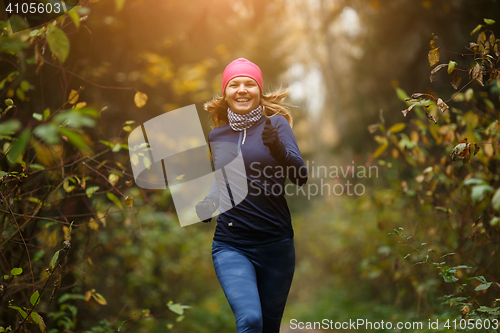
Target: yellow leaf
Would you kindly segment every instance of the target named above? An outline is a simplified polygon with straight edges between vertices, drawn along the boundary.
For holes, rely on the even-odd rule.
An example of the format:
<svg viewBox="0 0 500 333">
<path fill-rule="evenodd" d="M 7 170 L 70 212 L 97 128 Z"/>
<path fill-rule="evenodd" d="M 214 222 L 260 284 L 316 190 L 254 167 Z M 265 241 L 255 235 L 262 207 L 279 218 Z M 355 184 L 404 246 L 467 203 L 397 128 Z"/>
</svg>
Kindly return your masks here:
<svg viewBox="0 0 500 333">
<path fill-rule="evenodd" d="M 378 158 L 388 147 L 388 143 L 386 142 L 382 144 L 381 144 L 376 150 L 373 155 L 373 158 Z"/>
<path fill-rule="evenodd" d="M 107 305 L 107 301 L 106 300 L 101 294 L 97 293 L 93 293 L 92 296 L 96 301 L 98 303 L 102 305 Z"/>
<path fill-rule="evenodd" d="M 141 108 L 147 103 L 148 97 L 147 95 L 143 93 L 138 91 L 135 95 L 134 98 L 135 105 L 139 108 Z"/>
<path fill-rule="evenodd" d="M 113 174 L 113 173 L 109 175 L 108 180 L 113 186 L 115 186 L 119 179 L 119 176 L 115 174 Z"/>
<path fill-rule="evenodd" d="M 63 182 L 63 187 L 66 192 L 72 192 L 70 191 L 74 190 L 75 186 L 71 185 L 70 187 L 68 179 L 65 179 L 64 184 Z"/>
<path fill-rule="evenodd" d="M 66 241 L 71 241 L 71 235 L 68 233 L 69 229 L 67 226 L 63 226 L 63 234 Z"/>
<path fill-rule="evenodd" d="M 77 91 L 72 89 L 69 95 L 68 102 L 68 103 L 73 105 L 74 104 L 78 101 L 79 95 Z"/>
<path fill-rule="evenodd" d="M 431 67 L 438 63 L 440 58 L 440 53 L 438 48 L 436 48 L 429 51 L 428 55 L 428 59 Z"/>
<path fill-rule="evenodd" d="M 86 292 L 84 298 L 85 296 L 85 301 L 86 301 L 88 302 L 92 296 L 92 292 L 90 290 Z"/>
<path fill-rule="evenodd" d="M 81 102 L 77 103 L 74 107 L 74 109 L 79 109 L 83 108 L 88 104 L 85 102 Z"/>
<path fill-rule="evenodd" d="M 98 220 L 102 223 L 105 228 L 106 226 L 106 214 L 103 212 L 99 212 L 101 211 L 97 212 L 97 216 Z"/>
<path fill-rule="evenodd" d="M 99 230 L 99 224 L 92 218 L 91 218 L 88 225 L 89 227 L 90 228 L 96 232 Z"/>
<path fill-rule="evenodd" d="M 149 169 L 151 165 L 151 163 L 148 157 L 144 156 L 143 158 L 143 162 L 146 168 Z"/>
<path fill-rule="evenodd" d="M 135 165 L 137 166 L 139 162 L 139 156 L 137 154 L 133 154 L 131 157 L 131 162 Z"/>
<path fill-rule="evenodd" d="M 125 199 L 125 204 L 129 206 L 130 207 L 132 207 L 134 203 L 134 199 L 132 197 L 128 196 Z"/>
<path fill-rule="evenodd" d="M 389 128 L 389 132 L 394 133 L 396 133 L 402 131 L 406 126 L 406 124 L 404 123 L 396 123 Z"/>
</svg>

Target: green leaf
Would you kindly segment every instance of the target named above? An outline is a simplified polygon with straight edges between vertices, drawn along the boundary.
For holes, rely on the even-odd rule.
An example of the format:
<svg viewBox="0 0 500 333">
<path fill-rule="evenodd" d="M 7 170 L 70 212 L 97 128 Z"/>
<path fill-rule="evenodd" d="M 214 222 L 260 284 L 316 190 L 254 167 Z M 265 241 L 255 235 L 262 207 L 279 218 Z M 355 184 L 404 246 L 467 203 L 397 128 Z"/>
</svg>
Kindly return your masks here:
<svg viewBox="0 0 500 333">
<path fill-rule="evenodd" d="M 482 26 L 480 23 L 479 26 L 478 24 L 470 34 L 471 35 L 473 35 L 474 34 L 482 28 Z"/>
<path fill-rule="evenodd" d="M 493 25 L 495 22 L 496 21 L 492 19 L 488 19 L 484 18 L 484 22 L 489 25 Z"/>
<path fill-rule="evenodd" d="M 95 192 L 99 190 L 101 188 L 98 186 L 90 186 L 92 187 L 87 187 L 86 190 L 86 195 L 89 197 L 87 198 L 91 198 Z"/>
<path fill-rule="evenodd" d="M 471 196 L 474 202 L 479 202 L 484 199 L 485 196 L 489 193 L 493 191 L 493 189 L 490 185 L 484 184 L 480 185 L 477 185 L 473 187 L 472 188 Z"/>
<path fill-rule="evenodd" d="M 500 211 L 500 187 L 495 193 L 493 196 L 491 203 L 494 210 L 495 209 L 496 211 Z"/>
<path fill-rule="evenodd" d="M 48 116 L 49 118 L 51 113 L 49 108 L 48 108 L 44 110 L 43 114 L 43 118 L 44 120 L 48 118 Z"/>
<path fill-rule="evenodd" d="M 450 60 L 448 65 L 448 69 L 447 70 L 448 74 L 451 74 L 456 67 L 457 63 L 453 61 Z"/>
<path fill-rule="evenodd" d="M 31 312 L 31 316 L 33 320 L 39 327 L 41 332 L 44 333 L 46 332 L 46 326 L 43 319 L 37 312 L 33 311 Z"/>
<path fill-rule="evenodd" d="M 30 136 L 30 132 L 31 132 L 30 128 L 26 128 L 12 144 L 8 154 L 7 155 L 8 159 L 11 164 L 15 164 L 18 160 L 24 153 Z"/>
<path fill-rule="evenodd" d="M 126 322 L 126 320 L 124 321 L 122 321 L 117 328 L 117 330 L 119 333 L 121 329 Z"/>
<path fill-rule="evenodd" d="M 455 269 L 468 269 L 472 268 L 472 267 L 464 265 L 460 265 L 452 268 Z"/>
<path fill-rule="evenodd" d="M 32 115 L 34 119 L 39 120 L 37 121 L 42 121 L 43 117 L 42 118 L 42 114 L 37 113 L 33 113 Z"/>
<path fill-rule="evenodd" d="M 54 117 L 54 121 L 60 124 L 75 128 L 88 127 L 94 127 L 96 123 L 94 119 L 90 118 L 93 114 L 92 109 L 80 109 L 78 110 L 71 110 L 63 112 L 58 114 Z"/>
<path fill-rule="evenodd" d="M 77 28 L 79 28 L 80 24 L 80 18 L 77 11 L 78 8 L 74 7 L 74 8 L 67 12 L 67 13 L 70 17 Z"/>
<path fill-rule="evenodd" d="M 475 288 L 475 291 L 479 291 L 488 289 L 491 286 L 492 282 L 487 282 L 489 283 L 485 283 L 481 284 Z"/>
<path fill-rule="evenodd" d="M 66 128 L 60 127 L 58 129 L 60 134 L 66 137 L 70 143 L 78 149 L 83 153 L 87 152 L 89 151 L 89 147 L 81 135 L 77 133 Z"/>
<path fill-rule="evenodd" d="M 60 29 L 53 24 L 49 24 L 46 35 L 49 46 L 51 51 L 55 54 L 57 58 L 61 63 L 65 62 L 69 54 L 70 45 L 69 40 L 65 33 Z"/>
<path fill-rule="evenodd" d="M 23 319 L 26 319 L 27 318 L 27 314 L 24 310 L 19 307 L 15 306 L 10 306 L 8 307 L 18 311 L 20 315 L 21 315 Z"/>
<path fill-rule="evenodd" d="M 22 274 L 23 270 L 22 268 L 13 268 L 11 271 L 11 275 L 15 276 L 18 275 Z"/>
<path fill-rule="evenodd" d="M 34 163 L 36 164 L 31 164 L 30 163 L 29 168 L 36 170 L 45 170 L 45 167 L 42 165 L 38 164 Z"/>
<path fill-rule="evenodd" d="M 123 209 L 123 206 L 119 199 L 116 196 L 116 195 L 111 192 L 107 192 L 106 194 L 108 198 L 109 199 L 116 205 L 121 209 Z"/>
<path fill-rule="evenodd" d="M 111 148 L 115 147 L 114 146 L 113 144 L 107 141 L 103 140 L 99 140 L 99 142 L 100 142 L 107 146 Z"/>
<path fill-rule="evenodd" d="M 471 185 L 487 184 L 486 183 L 486 181 L 482 179 L 474 178 L 470 178 L 466 180 L 463 183 L 464 186 Z"/>
<path fill-rule="evenodd" d="M 474 280 L 474 279 L 479 281 L 484 284 L 488 283 L 487 282 L 485 278 L 483 277 L 485 276 L 480 276 L 476 277 L 472 277 L 467 280 Z"/>
<path fill-rule="evenodd" d="M 61 140 L 60 136 L 58 134 L 58 128 L 55 124 L 51 123 L 47 124 L 43 124 L 34 129 L 34 135 L 39 138 L 44 140 L 47 144 L 51 145 L 58 144 Z"/>
<path fill-rule="evenodd" d="M 485 306 L 481 306 L 475 311 L 486 312 L 495 312 L 499 310 L 500 308 L 500 307 L 492 308 Z"/>
<path fill-rule="evenodd" d="M 409 97 L 406 92 L 402 89 L 398 87 L 397 89 L 396 87 L 396 92 L 397 96 L 400 100 L 404 101 L 409 98 Z"/>
<path fill-rule="evenodd" d="M 9 136 L 14 134 L 19 130 L 21 126 L 21 122 L 15 119 L 11 119 L 4 122 L 0 123 L 0 136 L 9 135 Z"/>
<path fill-rule="evenodd" d="M 184 313 L 184 309 L 191 308 L 191 306 L 183 305 L 176 303 L 174 305 L 173 301 L 169 301 L 167 304 L 169 310 L 177 314 L 182 316 Z"/>
<path fill-rule="evenodd" d="M 40 299 L 40 295 L 38 291 L 39 290 L 35 291 L 31 296 L 30 299 L 30 304 L 31 302 L 32 306 L 34 306 L 39 303 Z"/>
<path fill-rule="evenodd" d="M 28 81 L 27 80 L 23 80 L 20 84 L 20 88 L 25 92 L 26 92 L 30 89 L 30 85 Z"/>
<path fill-rule="evenodd" d="M 65 293 L 67 294 L 63 294 L 58 300 L 59 303 L 63 303 L 69 300 L 85 300 L 85 296 L 84 295 L 76 294 L 71 294 Z"/>
<path fill-rule="evenodd" d="M 49 266 L 49 270 L 52 272 L 54 269 L 58 259 L 60 250 L 58 250 L 54 255 L 51 260 Z"/>
</svg>

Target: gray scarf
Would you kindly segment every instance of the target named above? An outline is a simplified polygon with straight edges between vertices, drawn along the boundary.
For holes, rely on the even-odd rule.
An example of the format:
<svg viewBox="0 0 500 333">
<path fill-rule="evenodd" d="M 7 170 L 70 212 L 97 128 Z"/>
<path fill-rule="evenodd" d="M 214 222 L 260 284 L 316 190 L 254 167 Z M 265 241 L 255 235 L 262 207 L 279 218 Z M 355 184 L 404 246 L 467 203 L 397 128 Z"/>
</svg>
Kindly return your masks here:
<svg viewBox="0 0 500 333">
<path fill-rule="evenodd" d="M 242 131 L 245 129 L 247 129 L 261 119 L 262 115 L 262 107 L 260 104 L 257 108 L 246 114 L 240 114 L 233 112 L 229 107 L 227 111 L 229 123 L 231 128 L 235 131 Z"/>
</svg>

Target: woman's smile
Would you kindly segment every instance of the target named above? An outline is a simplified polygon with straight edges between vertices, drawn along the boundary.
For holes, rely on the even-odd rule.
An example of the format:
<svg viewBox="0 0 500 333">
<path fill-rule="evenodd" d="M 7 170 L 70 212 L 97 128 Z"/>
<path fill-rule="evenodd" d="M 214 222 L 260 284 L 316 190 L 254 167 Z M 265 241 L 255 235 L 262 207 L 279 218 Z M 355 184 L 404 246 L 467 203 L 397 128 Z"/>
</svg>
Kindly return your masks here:
<svg viewBox="0 0 500 333">
<path fill-rule="evenodd" d="M 233 112 L 240 114 L 245 114 L 250 112 L 258 107 L 260 103 L 260 88 L 256 82 L 251 78 L 241 76 L 243 77 L 236 77 L 229 81 L 225 90 L 225 98 L 229 106 Z"/>
</svg>

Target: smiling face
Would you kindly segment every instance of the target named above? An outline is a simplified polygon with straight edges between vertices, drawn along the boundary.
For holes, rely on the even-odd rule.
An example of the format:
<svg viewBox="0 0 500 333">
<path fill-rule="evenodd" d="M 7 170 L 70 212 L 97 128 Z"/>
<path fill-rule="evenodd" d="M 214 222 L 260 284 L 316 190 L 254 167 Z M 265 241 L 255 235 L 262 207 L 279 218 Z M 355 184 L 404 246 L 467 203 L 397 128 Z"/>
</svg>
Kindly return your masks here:
<svg viewBox="0 0 500 333">
<path fill-rule="evenodd" d="M 243 77 L 236 77 L 230 80 L 227 85 L 225 91 L 225 96 L 224 98 L 233 112 L 240 114 L 247 114 L 259 106 L 260 102 L 260 86 L 251 78 L 241 76 Z"/>
</svg>

